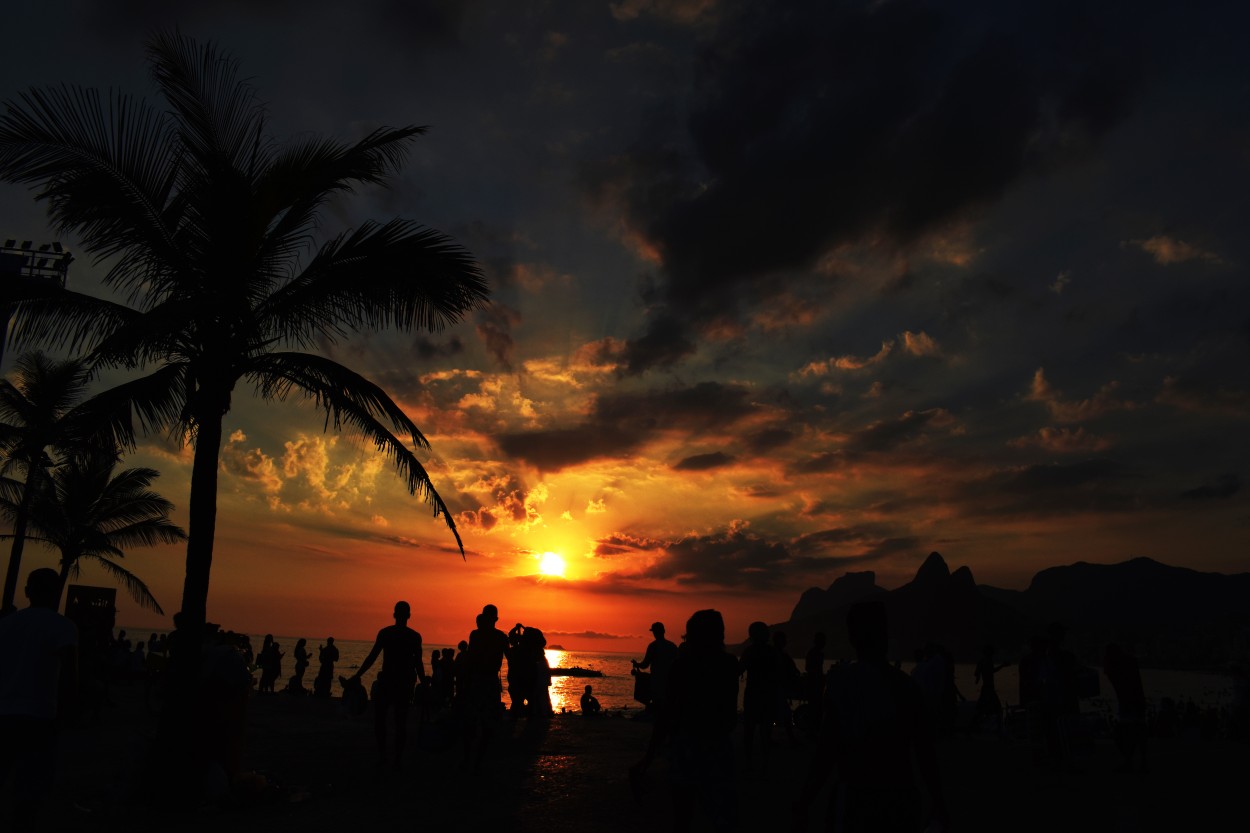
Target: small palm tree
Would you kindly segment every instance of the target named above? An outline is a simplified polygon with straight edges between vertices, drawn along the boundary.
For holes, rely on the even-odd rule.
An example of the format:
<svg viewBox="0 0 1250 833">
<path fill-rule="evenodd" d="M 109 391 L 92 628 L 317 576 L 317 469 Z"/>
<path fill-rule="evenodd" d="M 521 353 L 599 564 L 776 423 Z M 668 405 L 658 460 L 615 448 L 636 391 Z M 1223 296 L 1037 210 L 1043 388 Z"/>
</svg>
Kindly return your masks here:
<svg viewBox="0 0 1250 833">
<path fill-rule="evenodd" d="M 82 361 L 58 361 L 36 352 L 19 357 L 12 378 L 0 379 L 0 472 L 10 481 L 8 493 L 16 499 L 12 510 L 13 532 L 11 548 L 0 611 L 12 609 L 20 576 L 20 567 L 32 502 L 47 480 L 49 471 L 65 454 L 81 452 L 87 448 L 93 421 L 84 402 L 90 372 Z"/>
<path fill-rule="evenodd" d="M 168 518 L 174 504 L 149 488 L 160 473 L 151 468 L 131 468 L 115 473 L 118 461 L 116 454 L 102 452 L 76 458 L 56 468 L 31 504 L 30 524 L 36 534 L 30 537 L 58 549 L 62 593 L 68 579 L 77 576 L 84 560 L 93 562 L 117 579 L 139 605 L 163 614 L 163 610 L 145 583 L 137 576 L 116 562 L 132 547 L 185 542 L 186 533 Z M 0 511 L 12 515 L 16 508 L 0 489 Z"/>
<path fill-rule="evenodd" d="M 113 392 L 133 404 L 143 430 L 171 427 L 194 444 L 182 613 L 189 628 L 204 623 L 213 549 L 223 420 L 239 382 L 250 385 L 263 400 L 298 394 L 324 409 L 328 426 L 353 428 L 389 457 L 413 494 L 423 496 L 444 519 L 464 554 L 451 514 L 413 450 L 429 446 L 419 429 L 383 389 L 343 365 L 309 351 L 355 332 L 387 327 L 441 329 L 487 301 L 487 284 L 468 252 L 443 235 L 402 220 L 366 224 L 326 241 L 306 260 L 322 208 L 329 200 L 362 184 L 383 184 L 398 167 L 410 143 L 425 130 L 419 127 L 381 128 L 352 144 L 313 138 L 278 147 L 265 136 L 264 111 L 234 65 L 215 50 L 175 34 L 155 37 L 148 46 L 153 75 L 168 109 L 162 111 L 128 97 L 69 87 L 32 90 L 10 104 L 0 123 L 0 179 L 36 186 L 60 232 L 76 232 L 84 249 L 111 263 L 103 282 L 128 297 L 130 306 L 71 292 L 21 303 L 11 336 L 18 342 L 91 349 L 96 365 L 150 371 Z"/>
</svg>

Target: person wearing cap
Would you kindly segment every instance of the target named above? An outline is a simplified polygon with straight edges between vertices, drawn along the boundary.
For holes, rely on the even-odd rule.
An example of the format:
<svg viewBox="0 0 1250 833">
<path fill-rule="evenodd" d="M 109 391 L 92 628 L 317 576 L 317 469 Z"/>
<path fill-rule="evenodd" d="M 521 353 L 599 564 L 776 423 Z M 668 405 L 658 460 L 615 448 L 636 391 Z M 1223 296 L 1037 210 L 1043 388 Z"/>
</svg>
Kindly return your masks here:
<svg viewBox="0 0 1250 833">
<path fill-rule="evenodd" d="M 5 660 L 0 666 L 0 736 L 4 742 L 4 752 L 0 759 L 0 791 L 12 775 L 12 817 L 0 820 L 0 829 L 34 830 L 40 808 L 54 780 L 58 725 L 67 719 L 77 688 L 77 628 L 71 620 L 57 613 L 61 581 L 57 571 L 43 567 L 30 572 L 24 591 L 31 604 L 0 619 L 0 654 Z"/>
<path fill-rule="evenodd" d="M 422 657 L 422 640 L 420 634 L 406 625 L 411 615 L 410 605 L 405 600 L 395 603 L 393 615 L 396 623 L 383 628 L 379 631 L 373 647 L 351 679 L 358 680 L 373 664 L 380 653 L 382 657 L 382 667 L 377 679 L 374 698 L 375 714 L 375 734 L 378 752 L 378 765 L 382 767 L 385 763 L 386 731 L 386 715 L 389 710 L 394 709 L 396 736 L 394 758 L 394 768 L 400 769 L 407 738 L 407 718 L 417 680 L 426 681 L 426 674 Z"/>
<path fill-rule="evenodd" d="M 646 706 L 646 711 L 653 713 L 656 706 L 663 703 L 666 697 L 669 672 L 678 655 L 677 645 L 665 638 L 665 625 L 657 621 L 651 625 L 650 630 L 654 638 L 647 648 L 642 661 L 632 661 L 633 667 L 638 670 L 651 670 L 651 701 Z"/>
</svg>

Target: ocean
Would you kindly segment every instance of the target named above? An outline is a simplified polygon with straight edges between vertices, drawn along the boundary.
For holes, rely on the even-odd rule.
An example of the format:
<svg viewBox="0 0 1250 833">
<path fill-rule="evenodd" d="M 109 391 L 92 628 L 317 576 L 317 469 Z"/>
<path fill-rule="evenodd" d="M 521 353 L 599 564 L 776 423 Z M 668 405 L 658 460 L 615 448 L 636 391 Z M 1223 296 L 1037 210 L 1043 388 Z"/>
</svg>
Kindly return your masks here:
<svg viewBox="0 0 1250 833">
<path fill-rule="evenodd" d="M 545 654 L 552 669 L 575 667 L 602 671 L 603 677 L 554 676 L 549 690 L 554 711 L 578 711 L 580 697 L 588 683 L 604 709 L 636 710 L 642 707 L 633 698 L 634 679 L 631 675 L 631 659 L 641 659 L 641 653 L 548 650 Z M 1143 684 L 1147 698 L 1153 705 L 1166 697 L 1182 702 L 1190 698 L 1201 707 L 1219 707 L 1231 704 L 1233 695 L 1232 677 L 1211 673 L 1142 668 Z M 354 673 L 373 645 L 369 641 L 335 640 L 341 654 L 335 670 L 334 695 L 342 693 L 336 677 Z M 1017 704 L 1019 683 L 1016 665 L 1011 665 L 996 674 L 996 688 L 1004 705 Z M 969 700 L 975 700 L 979 692 L 973 664 L 956 664 L 956 688 Z M 1083 708 L 1094 711 L 1114 709 L 1114 691 L 1099 670 L 1100 695 L 1083 700 Z M 283 680 L 290 677 L 294 667 L 292 652 L 297 639 L 288 637 L 275 637 L 285 655 L 283 662 Z M 305 685 L 310 688 L 318 670 L 317 649 L 323 643 L 309 640 L 308 646 L 312 661 L 305 677 Z M 453 647 L 428 643 L 424 648 L 427 671 L 431 651 Z M 373 682 L 381 661 L 362 677 L 366 688 Z M 259 649 L 264 637 L 252 635 L 253 649 Z M 903 663 L 902 669 L 910 672 L 911 664 Z M 285 684 L 280 679 L 277 688 Z"/>
</svg>

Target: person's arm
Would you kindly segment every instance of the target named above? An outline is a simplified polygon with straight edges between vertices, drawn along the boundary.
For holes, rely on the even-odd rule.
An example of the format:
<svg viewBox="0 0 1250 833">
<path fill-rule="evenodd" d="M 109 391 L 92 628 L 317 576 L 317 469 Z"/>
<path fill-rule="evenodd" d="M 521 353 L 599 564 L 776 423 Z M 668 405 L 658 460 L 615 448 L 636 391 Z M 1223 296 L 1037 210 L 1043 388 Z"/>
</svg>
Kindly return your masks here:
<svg viewBox="0 0 1250 833">
<path fill-rule="evenodd" d="M 418 679 L 423 683 L 427 682 L 427 676 L 423 659 L 423 650 L 421 637 L 418 633 L 415 639 L 415 666 Z"/>
<path fill-rule="evenodd" d="M 352 679 L 358 679 L 372 666 L 382 649 L 382 632 L 380 631 L 370 652 L 357 670 L 353 675 Z"/>
</svg>

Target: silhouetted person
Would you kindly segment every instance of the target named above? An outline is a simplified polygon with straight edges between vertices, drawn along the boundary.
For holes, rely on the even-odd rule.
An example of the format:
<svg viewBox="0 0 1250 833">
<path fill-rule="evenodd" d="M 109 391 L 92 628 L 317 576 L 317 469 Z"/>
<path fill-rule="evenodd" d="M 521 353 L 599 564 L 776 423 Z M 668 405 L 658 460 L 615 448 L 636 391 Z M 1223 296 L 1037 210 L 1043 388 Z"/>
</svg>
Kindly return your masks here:
<svg viewBox="0 0 1250 833">
<path fill-rule="evenodd" d="M 288 691 L 293 694 L 305 694 L 303 679 L 310 661 L 310 655 L 306 646 L 308 641 L 304 638 L 300 638 L 297 642 L 294 651 L 295 666 L 293 675 L 288 682 Z"/>
<path fill-rule="evenodd" d="M 1065 646 L 1066 630 L 1059 622 L 1048 626 L 1046 651 L 1041 664 L 1042 676 L 1042 710 L 1045 739 L 1049 762 L 1056 769 L 1067 771 L 1076 771 L 1071 759 L 1071 750 L 1068 734 L 1075 718 L 1079 716 L 1079 697 L 1077 687 L 1078 664 L 1074 654 Z"/>
<path fill-rule="evenodd" d="M 649 643 L 641 661 L 631 661 L 633 669 L 640 672 L 647 671 L 651 674 L 650 683 L 650 700 L 644 706 L 644 712 L 654 717 L 656 704 L 662 704 L 666 698 L 668 674 L 677 657 L 677 645 L 664 637 L 666 630 L 663 623 L 657 621 L 651 625 L 650 630 L 653 636 L 653 641 Z"/>
<path fill-rule="evenodd" d="M 393 615 L 396 623 L 381 629 L 370 652 L 352 678 L 358 680 L 373 664 L 380 653 L 382 657 L 382 667 L 374 687 L 375 731 L 379 767 L 385 764 L 386 730 L 386 713 L 393 710 L 396 734 L 394 758 L 394 768 L 400 769 L 407 738 L 407 719 L 413 696 L 414 687 L 418 679 L 424 682 L 426 675 L 422 658 L 422 643 L 420 634 L 406 626 L 412 612 L 406 600 L 395 603 Z"/>
<path fill-rule="evenodd" d="M 848 635 L 858 657 L 855 663 L 837 666 L 831 671 L 821 732 L 811 769 L 794 808 L 794 830 L 805 830 L 810 805 L 829 775 L 836 770 L 840 776 L 831 796 L 831 827 L 839 823 L 847 833 L 862 831 L 920 831 L 925 823 L 923 800 L 915 777 L 918 773 L 931 803 L 930 818 L 945 824 L 946 815 L 931 727 L 925 714 L 921 692 L 912 678 L 887 663 L 888 629 L 885 607 L 879 600 L 854 604 L 847 619 Z"/>
<path fill-rule="evenodd" d="M 284 655 L 280 650 L 279 644 L 273 639 L 272 635 L 266 635 L 258 660 L 261 668 L 261 676 L 258 688 L 260 692 L 274 693 L 276 680 L 281 676 L 281 660 Z"/>
<path fill-rule="evenodd" d="M 981 687 L 975 711 L 967 729 L 968 734 L 976 729 L 983 718 L 988 716 L 994 719 L 996 731 L 1001 734 L 1003 730 L 1002 713 L 1002 705 L 996 690 L 995 679 L 997 672 L 1009 666 L 1010 663 L 995 664 L 994 659 L 995 647 L 987 643 L 975 670 L 975 678 Z"/>
<path fill-rule="evenodd" d="M 41 567 L 29 573 L 24 591 L 30 606 L 0 618 L 0 714 L 0 736 L 3 740 L 3 750 L 0 754 L 0 792 L 12 778 L 13 805 L 9 828 L 16 831 L 34 830 L 42 802 L 52 784 L 56 765 L 57 726 L 68 718 L 77 686 L 77 629 L 72 621 L 56 612 L 61 582 L 56 570 Z"/>
<path fill-rule="evenodd" d="M 795 662 L 788 652 L 788 638 L 784 632 L 777 631 L 772 634 L 774 649 L 777 653 L 778 665 L 778 697 L 775 718 L 776 722 L 783 727 L 790 742 L 796 744 L 790 701 L 798 696 L 801 676 Z"/>
<path fill-rule="evenodd" d="M 599 701 L 593 694 L 592 685 L 585 685 L 584 693 L 581 695 L 580 702 L 581 713 L 585 717 L 599 717 L 601 714 L 601 706 Z"/>
<path fill-rule="evenodd" d="M 745 758 L 745 772 L 750 773 L 753 759 L 754 736 L 758 733 L 760 738 L 761 772 L 767 774 L 771 729 L 776 716 L 780 693 L 780 660 L 774 647 L 770 644 L 768 627 L 763 621 L 756 621 L 748 627 L 749 642 L 744 650 L 739 663 L 739 673 L 746 676 L 743 700 L 743 747 Z"/>
<path fill-rule="evenodd" d="M 806 709 L 806 717 L 802 729 L 813 734 L 819 727 L 825 683 L 825 656 L 826 634 L 822 631 L 814 633 L 812 645 L 805 656 L 803 686 Z"/>
<path fill-rule="evenodd" d="M 1140 767 L 1143 772 L 1147 770 L 1147 706 L 1139 666 L 1135 657 L 1125 651 L 1116 642 L 1106 646 L 1104 657 L 1104 672 L 1116 693 L 1118 704 L 1118 718 L 1115 730 L 1116 743 L 1124 759 L 1119 771 L 1132 772 L 1134 755 L 1140 756 Z"/>
<path fill-rule="evenodd" d="M 469 730 L 465 736 L 465 766 L 478 771 L 499 719 L 502 706 L 502 686 L 499 676 L 503 661 L 510 649 L 508 636 L 494 625 L 499 617 L 496 605 L 487 604 L 476 620 L 476 629 L 471 633 L 468 642 L 467 670 L 469 707 Z"/>
<path fill-rule="evenodd" d="M 326 637 L 326 644 L 318 648 L 319 671 L 314 681 L 314 695 L 320 697 L 330 697 L 335 664 L 339 659 L 339 652 L 333 637 Z"/>
<path fill-rule="evenodd" d="M 696 611 L 687 622 L 685 640 L 671 669 L 665 702 L 658 712 L 654 730 L 645 757 L 630 769 L 631 784 L 637 792 L 642 777 L 662 744 L 671 739 L 674 789 L 674 831 L 690 830 L 695 806 L 699 806 L 717 831 L 736 830 L 738 809 L 733 764 L 732 732 L 737 719 L 738 661 L 724 649 L 724 619 L 717 610 Z"/>
<path fill-rule="evenodd" d="M 454 708 L 462 710 L 467 704 L 468 673 L 469 674 L 468 642 L 462 639 L 457 646 L 457 652 L 452 662 L 452 673 L 454 684 L 452 704 Z"/>
</svg>

